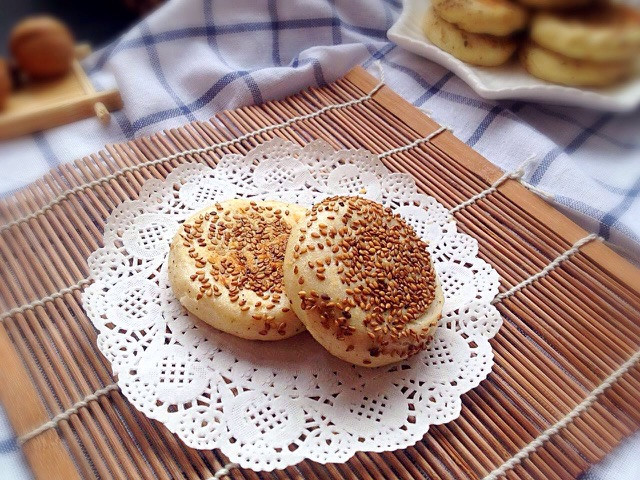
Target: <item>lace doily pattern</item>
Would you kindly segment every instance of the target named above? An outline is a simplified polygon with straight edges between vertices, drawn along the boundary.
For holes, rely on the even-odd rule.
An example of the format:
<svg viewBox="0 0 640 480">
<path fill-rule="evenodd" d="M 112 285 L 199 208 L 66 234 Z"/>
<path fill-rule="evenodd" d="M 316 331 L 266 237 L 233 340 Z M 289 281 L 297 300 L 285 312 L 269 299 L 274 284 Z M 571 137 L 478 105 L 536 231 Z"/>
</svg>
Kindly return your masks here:
<svg viewBox="0 0 640 480">
<path fill-rule="evenodd" d="M 423 437 L 430 425 L 446 423 L 460 415 L 460 395 L 477 385 L 490 371 L 494 360 L 489 340 L 499 330 L 502 320 L 491 301 L 499 290 L 496 270 L 479 258 L 477 240 L 458 231 L 450 212 L 430 196 L 419 193 L 411 175 L 389 172 L 376 156 L 365 150 L 334 151 L 327 143 L 318 140 L 303 147 L 281 140 L 273 140 L 244 155 L 226 155 L 215 169 L 197 163 L 178 166 L 165 180 L 147 180 L 138 199 L 118 205 L 106 223 L 103 246 L 88 258 L 93 282 L 82 295 L 87 314 L 99 331 L 98 346 L 109 361 L 121 389 L 130 402 L 149 417 L 160 421 L 192 448 L 219 449 L 232 461 L 257 471 L 288 467 L 305 459 L 321 462 L 344 462 L 358 451 L 385 451 L 408 447 Z M 173 296 L 168 280 L 166 265 L 169 244 L 180 223 L 193 212 L 215 202 L 238 197 L 281 200 L 309 206 L 332 195 L 360 195 L 382 203 L 403 216 L 428 243 L 445 295 L 443 316 L 430 349 L 399 364 L 373 369 L 354 367 L 331 356 L 306 333 L 280 342 L 250 342 L 222 333 L 189 315 Z"/>
</svg>

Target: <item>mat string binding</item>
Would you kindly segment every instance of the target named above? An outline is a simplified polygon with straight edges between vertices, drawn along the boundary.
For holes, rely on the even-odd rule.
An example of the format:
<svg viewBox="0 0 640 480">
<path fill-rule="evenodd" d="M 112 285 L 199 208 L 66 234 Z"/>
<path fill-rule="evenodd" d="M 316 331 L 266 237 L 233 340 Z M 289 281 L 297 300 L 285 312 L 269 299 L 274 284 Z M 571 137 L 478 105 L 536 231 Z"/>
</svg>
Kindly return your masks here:
<svg viewBox="0 0 640 480">
<path fill-rule="evenodd" d="M 375 64 L 379 71 L 379 81 L 369 93 L 361 97 L 342 103 L 328 105 L 314 112 L 294 117 L 278 124 L 270 125 L 248 133 L 227 141 L 200 148 L 185 150 L 160 158 L 140 163 L 136 165 L 123 168 L 113 173 L 74 187 L 62 193 L 39 209 L 27 215 L 11 221 L 0 227 L 0 234 L 14 226 L 25 222 L 42 214 L 72 195 L 101 184 L 106 183 L 130 172 L 134 172 L 146 167 L 152 166 L 182 157 L 207 153 L 218 148 L 223 148 L 264 133 L 287 126 L 298 121 L 310 119 L 332 110 L 359 104 L 371 99 L 374 94 L 385 84 L 385 74 L 380 62 L 376 60 Z M 407 145 L 390 150 L 379 155 L 380 159 L 388 156 L 408 150 L 416 146 L 429 141 L 442 132 L 452 128 L 443 126 L 425 137 L 416 140 Z M 482 196 L 473 197 L 467 201 L 472 203 L 491 193 L 508 178 L 521 178 L 524 172 L 519 169 L 508 175 L 502 177 L 494 183 L 489 191 L 484 191 Z M 551 195 L 526 182 L 522 182 L 526 187 L 547 199 L 553 199 Z M 454 213 L 466 205 L 461 204 L 451 211 Z"/>
<path fill-rule="evenodd" d="M 229 475 L 231 470 L 239 467 L 239 465 L 235 463 L 228 463 L 223 467 L 216 471 L 214 475 L 213 476 L 208 478 L 207 480 L 216 480 L 221 478 L 227 475 Z"/>
<path fill-rule="evenodd" d="M 590 234 L 580 239 L 573 244 L 573 246 L 561 254 L 537 273 L 531 276 L 504 292 L 497 295 L 496 296 L 491 303 L 494 305 L 509 297 L 541 278 L 545 276 L 556 267 L 578 252 L 581 247 L 594 240 L 604 240 L 595 234 Z"/>
<path fill-rule="evenodd" d="M 389 150 L 378 155 L 379 159 L 385 158 L 391 155 L 409 150 L 423 143 L 428 142 L 441 133 L 448 130 L 451 131 L 451 128 L 446 126 L 442 126 L 430 134 L 424 137 L 418 139 L 406 145 Z"/>
<path fill-rule="evenodd" d="M 63 412 L 57 415 L 47 422 L 38 427 L 32 431 L 17 438 L 17 443 L 21 446 L 28 441 L 42 433 L 57 426 L 60 421 L 69 419 L 71 415 L 77 413 L 80 408 L 87 406 L 89 402 L 96 400 L 100 397 L 107 394 L 112 391 L 120 389 L 117 384 L 110 384 L 88 395 Z"/>
<path fill-rule="evenodd" d="M 465 201 L 454 207 L 449 211 L 453 214 L 473 204 L 489 195 L 497 190 L 499 186 L 509 179 L 513 179 L 521 181 L 524 184 L 522 180 L 527 166 L 535 160 L 536 155 L 532 154 L 517 168 L 511 172 L 506 172 L 487 188 L 484 190 L 474 195 Z"/>
<path fill-rule="evenodd" d="M 554 194 L 546 191 L 522 179 L 518 179 L 524 187 L 543 198 L 548 201 L 553 201 L 555 198 Z"/>
<path fill-rule="evenodd" d="M 358 98 L 342 103 L 328 105 L 314 112 L 294 117 L 278 124 L 269 125 L 227 141 L 204 147 L 181 151 L 164 157 L 123 168 L 111 174 L 89 182 L 79 185 L 64 192 L 42 207 L 28 215 L 14 220 L 0 227 L 0 233 L 14 226 L 25 222 L 42 214 L 71 195 L 112 180 L 126 173 L 136 171 L 143 168 L 186 156 L 207 153 L 216 149 L 226 147 L 258 135 L 288 126 L 298 121 L 310 119 L 332 110 L 359 104 L 371 99 L 376 92 L 384 85 L 385 81 L 384 71 L 379 60 L 374 63 L 379 71 L 379 81 L 370 92 Z"/>
<path fill-rule="evenodd" d="M 130 172 L 134 172 L 146 167 L 153 166 L 168 161 L 183 157 L 205 153 L 237 143 L 257 135 L 287 126 L 298 121 L 314 118 L 328 111 L 358 104 L 371 99 L 376 92 L 385 84 L 385 74 L 380 62 L 376 60 L 375 64 L 379 71 L 379 81 L 369 93 L 361 97 L 342 103 L 328 105 L 312 113 L 293 117 L 281 123 L 267 126 L 227 141 L 200 148 L 185 150 L 160 158 L 140 163 L 136 165 L 123 168 L 113 173 L 74 187 L 65 191 L 39 209 L 25 216 L 15 219 L 0 227 L 0 233 L 40 215 L 47 211 L 70 196 L 92 187 L 108 182 Z M 404 146 L 392 149 L 379 155 L 380 159 L 393 154 L 402 152 L 429 141 L 434 137 L 446 130 L 451 130 L 451 127 L 441 127 L 429 135 Z M 520 168 L 510 174 L 506 174 L 501 177 L 488 189 L 467 200 L 471 204 L 496 190 L 498 186 L 509 178 L 520 179 L 525 172 Z M 552 195 L 522 180 L 524 186 L 548 200 L 553 199 Z M 452 214 L 468 205 L 464 203 L 452 208 Z"/>
<path fill-rule="evenodd" d="M 40 299 L 32 302 L 12 309 L 0 315 L 0 323 L 5 319 L 14 315 L 20 313 L 33 309 L 38 306 L 43 306 L 48 302 L 52 301 L 76 290 L 80 290 L 85 286 L 91 283 L 91 280 L 87 278 L 83 278 L 75 284 L 64 288 Z"/>
<path fill-rule="evenodd" d="M 495 480 L 517 465 L 526 458 L 546 441 L 565 427 L 577 416 L 583 412 L 593 404 L 597 397 L 613 384 L 619 378 L 623 375 L 640 360 L 640 352 L 639 350 L 626 361 L 597 387 L 580 403 L 570 412 L 567 415 L 547 429 L 507 461 L 484 477 L 484 480 Z"/>
</svg>

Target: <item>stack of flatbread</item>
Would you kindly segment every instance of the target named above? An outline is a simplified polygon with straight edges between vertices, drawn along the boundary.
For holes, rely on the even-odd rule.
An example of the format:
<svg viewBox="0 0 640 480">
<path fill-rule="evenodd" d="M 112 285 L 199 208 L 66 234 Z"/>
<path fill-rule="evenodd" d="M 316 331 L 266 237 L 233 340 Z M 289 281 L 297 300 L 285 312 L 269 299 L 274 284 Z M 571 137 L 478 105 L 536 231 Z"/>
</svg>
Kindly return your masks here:
<svg viewBox="0 0 640 480">
<path fill-rule="evenodd" d="M 637 72 L 640 53 L 640 12 L 630 7 L 604 1 L 584 0 L 447 0 L 433 0 L 424 20 L 425 35 L 435 45 L 463 61 L 480 66 L 498 66 L 508 61 L 518 49 L 521 64 L 533 75 L 550 82 L 576 86 L 608 86 L 629 77 Z"/>
</svg>

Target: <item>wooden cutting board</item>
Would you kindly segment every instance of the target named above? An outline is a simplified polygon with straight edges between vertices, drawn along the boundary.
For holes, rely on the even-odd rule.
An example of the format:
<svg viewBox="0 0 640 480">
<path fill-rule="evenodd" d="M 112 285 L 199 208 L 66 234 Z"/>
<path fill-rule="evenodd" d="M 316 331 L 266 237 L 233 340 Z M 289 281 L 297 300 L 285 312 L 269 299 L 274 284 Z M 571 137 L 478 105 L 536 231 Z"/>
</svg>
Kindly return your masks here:
<svg viewBox="0 0 640 480">
<path fill-rule="evenodd" d="M 122 108 L 123 104 L 119 91 L 114 89 L 97 92 L 94 88 L 79 61 L 91 51 L 87 45 L 79 45 L 76 49 L 76 56 L 71 69 L 65 76 L 52 80 L 28 82 L 20 86 L 12 92 L 4 109 L 0 110 L 0 141 L 66 124 L 96 115 L 99 121 L 109 122 L 109 112 Z"/>
</svg>

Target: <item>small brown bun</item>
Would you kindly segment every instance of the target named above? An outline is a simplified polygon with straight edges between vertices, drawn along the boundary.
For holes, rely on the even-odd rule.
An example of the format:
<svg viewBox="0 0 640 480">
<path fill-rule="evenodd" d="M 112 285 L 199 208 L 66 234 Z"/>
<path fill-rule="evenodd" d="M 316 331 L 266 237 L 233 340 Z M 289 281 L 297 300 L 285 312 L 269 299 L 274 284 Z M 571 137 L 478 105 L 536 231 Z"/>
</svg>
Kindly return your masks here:
<svg viewBox="0 0 640 480">
<path fill-rule="evenodd" d="M 10 35 L 10 51 L 20 69 L 29 77 L 35 79 L 43 79 L 61 76 L 70 70 L 74 56 L 74 39 L 68 28 L 61 22 L 53 17 L 45 16 L 28 17 L 16 25 Z"/>
</svg>

